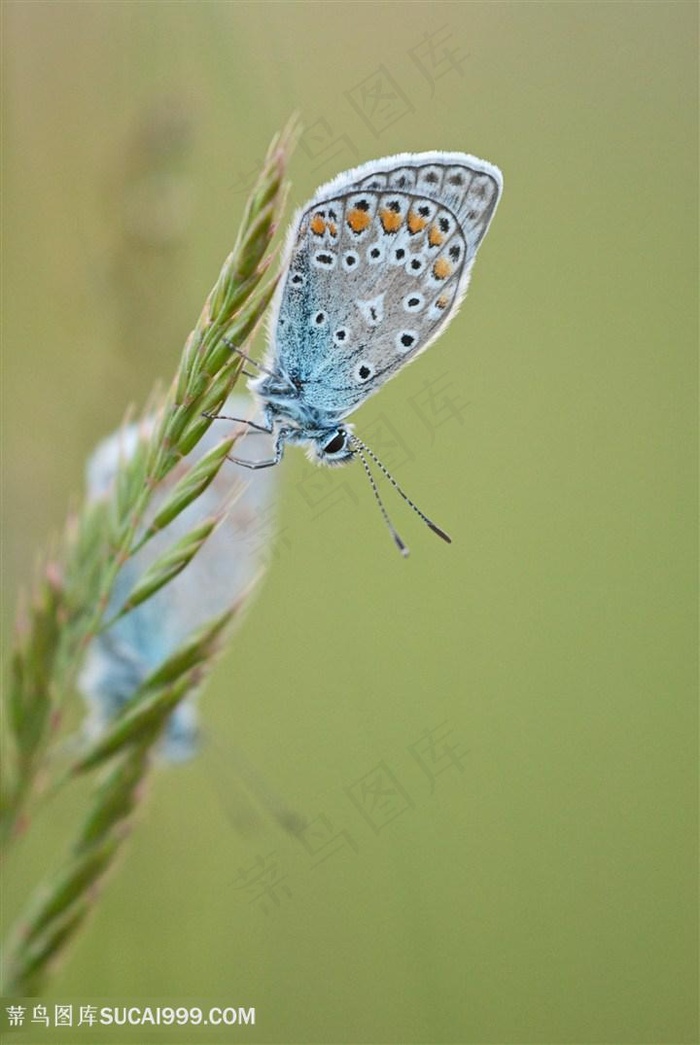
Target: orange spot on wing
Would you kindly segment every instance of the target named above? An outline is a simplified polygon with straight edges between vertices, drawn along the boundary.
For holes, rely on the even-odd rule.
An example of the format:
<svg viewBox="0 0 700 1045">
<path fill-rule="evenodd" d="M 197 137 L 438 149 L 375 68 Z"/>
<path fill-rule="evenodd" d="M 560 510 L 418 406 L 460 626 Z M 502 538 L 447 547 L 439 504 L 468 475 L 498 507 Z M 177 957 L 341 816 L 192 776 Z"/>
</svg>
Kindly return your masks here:
<svg viewBox="0 0 700 1045">
<path fill-rule="evenodd" d="M 453 272 L 453 267 L 447 259 L 443 258 L 438 258 L 435 262 L 432 270 L 435 277 L 440 280 L 448 277 Z"/>
<path fill-rule="evenodd" d="M 442 310 L 446 308 L 449 303 L 449 299 L 447 295 L 442 295 L 435 301 L 436 307 Z"/>
<path fill-rule="evenodd" d="M 396 232 L 401 226 L 403 220 L 400 214 L 388 209 L 382 209 L 379 213 L 382 226 L 385 232 L 390 233 Z"/>
<path fill-rule="evenodd" d="M 430 246 L 438 246 L 444 241 L 444 236 L 435 224 L 430 227 L 428 238 Z"/>
<path fill-rule="evenodd" d="M 310 223 L 310 228 L 313 233 L 318 236 L 322 236 L 326 228 L 326 223 L 324 219 L 320 214 L 315 214 Z"/>
<path fill-rule="evenodd" d="M 335 223 L 329 221 L 327 226 L 331 236 L 336 238 L 337 234 L 337 227 Z"/>
<path fill-rule="evenodd" d="M 348 213 L 346 219 L 347 223 L 353 232 L 360 233 L 370 225 L 372 219 L 370 215 L 367 211 L 357 208 L 353 208 Z"/>
<path fill-rule="evenodd" d="M 415 234 L 421 231 L 426 225 L 428 219 L 424 217 L 412 210 L 409 213 L 407 220 L 408 227 L 411 234 Z"/>
</svg>

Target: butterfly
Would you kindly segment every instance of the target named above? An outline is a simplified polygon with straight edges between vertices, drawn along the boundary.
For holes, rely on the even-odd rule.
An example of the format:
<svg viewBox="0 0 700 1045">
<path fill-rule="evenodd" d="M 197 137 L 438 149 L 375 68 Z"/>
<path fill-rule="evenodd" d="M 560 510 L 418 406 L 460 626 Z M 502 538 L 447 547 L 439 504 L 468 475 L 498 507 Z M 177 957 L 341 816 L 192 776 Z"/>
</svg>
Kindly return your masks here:
<svg viewBox="0 0 700 1045">
<path fill-rule="evenodd" d="M 310 459 L 325 465 L 340 465 L 359 458 L 396 545 L 405 556 L 409 551 L 389 519 L 370 468 L 370 459 L 423 521 L 448 543 L 451 539 L 410 500 L 384 466 L 345 420 L 358 406 L 431 345 L 455 315 L 467 291 L 473 262 L 498 205 L 504 181 L 498 167 L 462 152 L 403 153 L 375 160 L 343 173 L 321 187 L 293 219 L 285 248 L 283 274 L 272 303 L 269 353 L 249 386 L 261 402 L 263 423 L 250 426 L 273 435 L 273 455 L 264 461 L 235 461 L 251 469 L 277 465 L 287 443 L 307 444 Z"/>
</svg>

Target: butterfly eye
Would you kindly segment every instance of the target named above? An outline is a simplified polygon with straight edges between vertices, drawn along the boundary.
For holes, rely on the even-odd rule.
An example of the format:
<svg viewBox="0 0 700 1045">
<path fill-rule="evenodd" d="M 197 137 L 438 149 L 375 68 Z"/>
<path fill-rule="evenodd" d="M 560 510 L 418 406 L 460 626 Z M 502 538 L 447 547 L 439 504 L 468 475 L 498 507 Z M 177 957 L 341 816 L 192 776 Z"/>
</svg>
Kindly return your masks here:
<svg viewBox="0 0 700 1045">
<path fill-rule="evenodd" d="M 296 286 L 301 286 L 305 281 L 304 276 L 299 272 L 294 272 L 290 278 L 290 283 Z"/>
<path fill-rule="evenodd" d="M 343 257 L 343 268 L 347 271 L 352 271 L 357 265 L 359 261 L 359 255 L 354 251 L 347 251 Z"/>
<path fill-rule="evenodd" d="M 327 314 L 321 311 L 314 316 L 312 325 L 318 327 L 323 326 L 327 321 Z"/>
<path fill-rule="evenodd" d="M 336 454 L 345 448 L 346 434 L 344 430 L 339 430 L 336 434 L 323 448 L 324 453 L 331 454 Z"/>
<path fill-rule="evenodd" d="M 338 345 L 343 345 L 347 341 L 349 334 L 349 329 L 345 327 L 341 327 L 336 329 L 333 335 L 333 341 Z"/>
</svg>

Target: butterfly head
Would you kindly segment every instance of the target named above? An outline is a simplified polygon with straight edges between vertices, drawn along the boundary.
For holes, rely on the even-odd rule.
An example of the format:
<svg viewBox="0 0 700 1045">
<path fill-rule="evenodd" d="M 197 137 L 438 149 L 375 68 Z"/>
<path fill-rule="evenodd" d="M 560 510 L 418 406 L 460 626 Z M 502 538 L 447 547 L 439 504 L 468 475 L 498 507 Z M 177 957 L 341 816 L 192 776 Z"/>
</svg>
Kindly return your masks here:
<svg viewBox="0 0 700 1045">
<path fill-rule="evenodd" d="M 352 426 L 337 426 L 315 435 L 311 440 L 309 454 L 310 458 L 316 462 L 331 466 L 336 466 L 349 462 L 355 454 L 352 448 Z"/>
</svg>

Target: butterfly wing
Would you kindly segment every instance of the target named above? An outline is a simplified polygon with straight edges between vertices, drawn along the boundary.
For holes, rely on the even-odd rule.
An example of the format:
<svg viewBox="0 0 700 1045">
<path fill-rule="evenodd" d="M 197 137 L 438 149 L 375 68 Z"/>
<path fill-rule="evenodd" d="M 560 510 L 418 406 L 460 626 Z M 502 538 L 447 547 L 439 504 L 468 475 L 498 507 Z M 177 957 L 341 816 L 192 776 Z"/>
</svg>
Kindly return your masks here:
<svg viewBox="0 0 700 1045">
<path fill-rule="evenodd" d="M 501 172 L 489 163 L 461 153 L 402 154 L 370 163 L 343 174 L 321 188 L 299 215 L 288 240 L 288 269 L 273 312 L 273 365 L 293 381 L 309 408 L 341 419 L 434 341 L 454 316 L 467 290 L 472 263 L 498 204 L 502 187 Z"/>
</svg>

